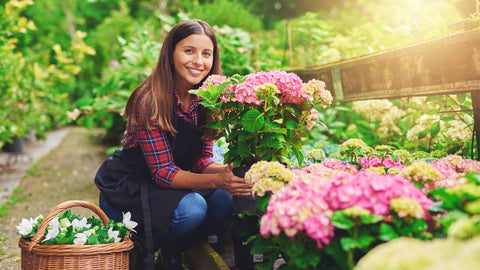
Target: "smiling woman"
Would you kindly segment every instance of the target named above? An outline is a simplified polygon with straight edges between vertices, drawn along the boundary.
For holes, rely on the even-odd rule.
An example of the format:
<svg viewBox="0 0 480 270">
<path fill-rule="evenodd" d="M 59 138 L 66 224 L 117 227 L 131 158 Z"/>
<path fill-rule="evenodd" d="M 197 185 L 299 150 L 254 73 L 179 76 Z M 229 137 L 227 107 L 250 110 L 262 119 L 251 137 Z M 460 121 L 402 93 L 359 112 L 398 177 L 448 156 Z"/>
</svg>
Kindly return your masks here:
<svg viewBox="0 0 480 270">
<path fill-rule="evenodd" d="M 221 73 L 217 41 L 212 28 L 205 22 L 198 20 L 187 20 L 174 26 L 164 40 L 157 65 L 152 74 L 136 88 L 128 100 L 124 116 L 127 120 L 127 126 L 122 143 L 122 148 L 102 164 L 95 178 L 95 182 L 100 190 L 100 206 L 111 220 L 120 220 L 123 212 L 131 212 L 132 219 L 140 223 L 136 238 L 146 252 L 137 255 L 135 269 L 152 269 L 156 263 L 156 269 L 182 269 L 180 255 L 182 251 L 188 248 L 188 243 L 222 229 L 233 210 L 232 195 L 250 195 L 252 186 L 232 173 L 232 166 L 215 162 L 213 154 L 213 141 L 217 131 L 203 127 L 209 120 L 204 108 L 199 103 L 199 97 L 187 91 L 198 88 L 209 75 Z M 160 247 L 163 260 L 155 262 L 154 253 Z"/>
<path fill-rule="evenodd" d="M 174 68 L 175 66 L 174 82 L 175 88 L 179 94 L 183 105 L 187 108 L 189 108 L 191 96 L 187 91 L 193 89 L 195 85 L 199 84 L 202 79 L 206 77 L 211 69 L 213 62 L 213 55 L 214 47 L 212 42 L 208 36 L 204 34 L 195 34 L 189 36 L 178 43 L 173 54 Z"/>
</svg>

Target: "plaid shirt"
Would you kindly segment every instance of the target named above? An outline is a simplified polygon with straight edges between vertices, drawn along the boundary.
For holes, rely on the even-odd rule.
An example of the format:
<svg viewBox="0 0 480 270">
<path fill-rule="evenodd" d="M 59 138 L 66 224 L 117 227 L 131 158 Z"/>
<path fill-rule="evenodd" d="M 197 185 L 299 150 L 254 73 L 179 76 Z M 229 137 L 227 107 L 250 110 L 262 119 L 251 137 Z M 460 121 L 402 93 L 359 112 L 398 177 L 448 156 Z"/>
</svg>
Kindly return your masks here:
<svg viewBox="0 0 480 270">
<path fill-rule="evenodd" d="M 167 133 L 158 127 L 158 123 L 156 119 L 152 121 L 152 126 L 151 130 L 133 124 L 128 119 L 126 129 L 124 133 L 124 138 L 121 142 L 123 148 L 128 149 L 134 147 L 140 146 L 143 151 L 147 164 L 151 170 L 152 177 L 159 186 L 165 188 L 169 188 L 172 180 L 176 174 L 181 169 L 175 164 L 171 148 L 167 138 Z M 179 117 L 196 126 L 198 125 L 198 96 L 194 96 L 189 109 L 185 110 L 184 106 L 180 102 L 180 98 L 175 90 L 174 97 L 176 104 L 176 112 Z M 213 155 L 213 142 L 202 142 L 200 154 L 196 158 L 193 166 L 192 171 L 196 173 L 201 173 L 207 167 L 214 162 Z M 139 115 L 137 111 L 136 118 L 138 123 L 140 123 Z"/>
</svg>

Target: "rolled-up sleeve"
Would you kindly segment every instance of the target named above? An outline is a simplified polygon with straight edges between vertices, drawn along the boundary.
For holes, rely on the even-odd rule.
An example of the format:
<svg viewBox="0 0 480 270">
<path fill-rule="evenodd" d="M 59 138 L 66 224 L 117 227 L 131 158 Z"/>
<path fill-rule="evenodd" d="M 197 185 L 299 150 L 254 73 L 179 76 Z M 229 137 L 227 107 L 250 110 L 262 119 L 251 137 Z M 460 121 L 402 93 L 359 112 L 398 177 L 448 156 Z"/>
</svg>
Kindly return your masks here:
<svg viewBox="0 0 480 270">
<path fill-rule="evenodd" d="M 142 149 L 148 166 L 154 179 L 158 186 L 165 188 L 169 188 L 174 177 L 180 169 L 179 167 L 175 165 L 170 145 L 167 138 L 166 132 L 158 128 L 156 124 L 150 130 L 136 126 L 135 128 L 138 135 L 138 140 L 139 144 Z"/>
<path fill-rule="evenodd" d="M 202 142 L 202 146 L 201 150 L 194 163 L 193 167 L 193 171 L 197 173 L 201 173 L 210 165 L 215 162 L 213 151 L 213 142 Z"/>
</svg>

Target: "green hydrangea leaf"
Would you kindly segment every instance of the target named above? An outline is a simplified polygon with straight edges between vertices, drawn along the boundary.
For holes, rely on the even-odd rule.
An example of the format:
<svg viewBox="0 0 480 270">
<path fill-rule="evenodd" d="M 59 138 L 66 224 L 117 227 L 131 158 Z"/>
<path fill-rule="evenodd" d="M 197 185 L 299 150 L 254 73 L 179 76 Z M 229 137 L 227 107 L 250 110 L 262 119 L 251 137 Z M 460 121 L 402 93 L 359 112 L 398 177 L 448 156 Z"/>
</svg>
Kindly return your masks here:
<svg viewBox="0 0 480 270">
<path fill-rule="evenodd" d="M 343 249 L 347 251 L 353 249 L 358 248 L 359 246 L 358 242 L 354 239 L 350 237 L 344 237 L 340 239 L 340 243 Z"/>
<path fill-rule="evenodd" d="M 383 224 L 380 224 L 380 233 L 378 237 L 380 239 L 384 241 L 389 241 L 391 240 L 399 237 L 399 235 L 391 225 L 385 223 L 381 223 Z"/>
<path fill-rule="evenodd" d="M 383 220 L 383 216 L 379 215 L 370 215 L 366 216 L 361 216 L 360 218 L 360 222 L 363 224 L 373 224 L 379 222 Z"/>
<path fill-rule="evenodd" d="M 354 224 L 354 223 L 351 217 L 347 216 L 343 211 L 340 210 L 335 212 L 334 213 L 332 216 L 331 221 L 334 226 L 340 229 L 343 229 L 347 230 L 353 228 Z"/>
<path fill-rule="evenodd" d="M 242 126 L 246 131 L 251 132 L 256 132 L 260 130 L 264 126 L 265 122 L 265 120 L 262 114 L 256 109 L 251 109 L 245 113 L 241 120 Z"/>
</svg>

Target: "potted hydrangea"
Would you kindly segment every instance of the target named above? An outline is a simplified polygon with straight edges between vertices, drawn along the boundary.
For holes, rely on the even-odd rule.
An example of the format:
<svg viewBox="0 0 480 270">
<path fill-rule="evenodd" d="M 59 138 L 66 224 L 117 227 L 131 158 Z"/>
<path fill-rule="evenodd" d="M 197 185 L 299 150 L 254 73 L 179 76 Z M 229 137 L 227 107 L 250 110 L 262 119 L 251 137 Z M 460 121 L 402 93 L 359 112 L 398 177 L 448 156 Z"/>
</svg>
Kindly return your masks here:
<svg viewBox="0 0 480 270">
<path fill-rule="evenodd" d="M 321 108 L 325 109 L 333 100 L 330 92 L 325 89 L 325 83 L 317 80 L 311 80 L 305 84 L 295 73 L 290 73 L 283 71 L 263 71 L 243 76 L 235 75 L 231 77 L 227 77 L 220 75 L 210 75 L 198 90 L 193 90 L 189 92 L 196 94 L 202 98 L 201 104 L 207 109 L 215 121 L 208 123 L 207 127 L 219 130 L 218 138 L 224 138 L 228 146 L 224 158 L 226 163 L 232 162 L 236 165 L 250 165 L 261 160 L 282 162 L 293 153 L 301 165 L 303 156 L 300 150 L 302 146 L 301 141 L 318 121 L 319 115 L 317 109 Z"/>
<path fill-rule="evenodd" d="M 206 126 L 219 131 L 218 138 L 222 138 L 227 145 L 224 157 L 224 163 L 233 163 L 235 167 L 234 172 L 237 176 L 244 177 L 249 168 L 257 162 L 266 161 L 273 161 L 282 163 L 286 163 L 295 156 L 298 164 L 302 164 L 304 158 L 301 151 L 302 145 L 302 140 L 318 121 L 319 117 L 318 109 L 325 109 L 333 100 L 331 93 L 327 90 L 324 82 L 317 80 L 311 80 L 305 83 L 296 74 L 283 71 L 262 71 L 244 76 L 235 75 L 230 77 L 219 75 L 210 75 L 198 90 L 191 90 L 190 93 L 196 94 L 202 98 L 201 103 L 208 111 L 209 115 L 213 120 Z M 270 192 L 261 192 L 257 189 L 256 196 L 244 197 L 234 197 L 234 212 L 241 220 L 236 220 L 238 231 L 236 235 L 241 235 L 240 243 L 245 241 L 248 236 L 258 234 L 258 220 L 264 211 Z M 248 260 L 241 258 L 235 259 L 239 264 L 246 263 L 245 268 L 254 268 L 246 261 L 262 261 L 254 256 Z M 269 178 L 279 180 L 274 176 L 265 176 Z M 247 255 L 250 251 L 247 246 Z"/>
</svg>

